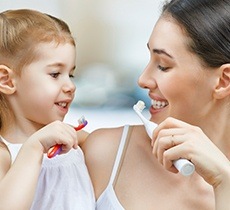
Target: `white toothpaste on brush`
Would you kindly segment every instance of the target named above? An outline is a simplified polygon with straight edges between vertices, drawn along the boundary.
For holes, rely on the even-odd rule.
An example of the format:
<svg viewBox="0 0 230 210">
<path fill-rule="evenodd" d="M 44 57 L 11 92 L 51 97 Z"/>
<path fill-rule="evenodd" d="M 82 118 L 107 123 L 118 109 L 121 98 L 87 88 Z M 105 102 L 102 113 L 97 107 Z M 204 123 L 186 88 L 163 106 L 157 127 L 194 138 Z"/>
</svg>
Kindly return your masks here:
<svg viewBox="0 0 230 210">
<path fill-rule="evenodd" d="M 149 137 L 152 139 L 153 133 L 155 129 L 157 126 L 157 124 L 148 120 L 143 116 L 141 112 L 142 112 L 145 107 L 145 103 L 142 101 L 138 101 L 133 107 L 134 110 L 140 118 L 144 124 L 146 131 Z M 192 174 L 195 170 L 195 166 L 189 161 L 186 159 L 181 159 L 183 158 L 176 160 L 173 163 L 174 165 L 180 173 L 184 176 L 188 176 Z"/>
</svg>

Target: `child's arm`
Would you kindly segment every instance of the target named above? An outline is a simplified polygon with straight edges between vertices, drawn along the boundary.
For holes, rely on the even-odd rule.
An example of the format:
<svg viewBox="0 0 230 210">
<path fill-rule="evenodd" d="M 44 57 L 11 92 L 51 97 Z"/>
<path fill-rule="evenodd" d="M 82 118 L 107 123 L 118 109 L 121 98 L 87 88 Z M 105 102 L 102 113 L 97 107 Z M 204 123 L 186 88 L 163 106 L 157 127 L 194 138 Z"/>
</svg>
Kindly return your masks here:
<svg viewBox="0 0 230 210">
<path fill-rule="evenodd" d="M 57 144 L 62 144 L 62 153 L 66 153 L 72 148 L 77 148 L 78 143 L 77 138 L 77 134 L 75 130 L 70 126 L 62 122 L 56 121 L 46 126 L 33 134 L 23 145 L 14 163 L 10 167 L 11 163 L 10 155 L 6 147 L 0 147 L 0 152 L 0 210 L 25 210 L 30 209 L 33 199 L 41 167 L 42 160 L 43 158 L 43 154 L 47 152 L 49 148 Z"/>
<path fill-rule="evenodd" d="M 14 210 L 12 209 L 24 210 L 29 209 L 32 203 L 34 193 L 41 165 L 42 159 L 42 150 L 36 150 L 33 146 L 26 142 L 22 147 L 13 165 L 11 167 L 11 159 L 9 151 L 5 148 L 0 150 L 0 169 L 1 173 L 0 182 L 0 210 Z"/>
</svg>

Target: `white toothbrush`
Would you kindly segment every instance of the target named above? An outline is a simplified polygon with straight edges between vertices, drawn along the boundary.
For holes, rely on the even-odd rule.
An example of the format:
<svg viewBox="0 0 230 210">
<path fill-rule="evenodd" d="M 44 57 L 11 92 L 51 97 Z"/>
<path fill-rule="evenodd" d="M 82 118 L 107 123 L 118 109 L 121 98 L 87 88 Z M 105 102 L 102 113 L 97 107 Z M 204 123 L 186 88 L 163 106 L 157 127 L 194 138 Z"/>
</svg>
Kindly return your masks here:
<svg viewBox="0 0 230 210">
<path fill-rule="evenodd" d="M 138 101 L 133 107 L 134 110 L 140 118 L 144 124 L 146 131 L 150 138 L 152 139 L 153 134 L 154 130 L 157 126 L 157 124 L 152 122 L 148 120 L 143 116 L 141 112 L 142 112 L 145 107 L 145 103 L 142 101 Z M 174 165 L 177 169 L 182 175 L 187 176 L 191 175 L 195 170 L 195 166 L 189 161 L 186 159 L 181 159 L 183 158 L 176 160 L 173 163 Z"/>
</svg>

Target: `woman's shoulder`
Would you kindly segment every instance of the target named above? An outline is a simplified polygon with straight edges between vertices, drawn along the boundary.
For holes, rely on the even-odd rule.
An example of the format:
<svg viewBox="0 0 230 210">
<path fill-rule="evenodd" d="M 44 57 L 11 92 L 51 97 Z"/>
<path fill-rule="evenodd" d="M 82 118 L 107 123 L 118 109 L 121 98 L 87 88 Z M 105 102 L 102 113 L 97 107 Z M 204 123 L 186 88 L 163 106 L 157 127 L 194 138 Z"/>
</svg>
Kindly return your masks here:
<svg viewBox="0 0 230 210">
<path fill-rule="evenodd" d="M 95 159 L 95 155 L 100 156 L 106 156 L 112 152 L 113 154 L 117 150 L 120 140 L 124 127 L 122 126 L 123 127 L 109 128 L 102 128 L 95 130 L 91 133 L 90 133 L 85 141 L 83 146 L 82 148 L 84 152 L 85 156 L 92 156 L 93 159 Z"/>
<path fill-rule="evenodd" d="M 96 130 L 91 133 L 86 140 L 82 148 L 85 158 L 86 164 L 90 174 L 92 182 L 94 186 L 96 198 L 100 195 L 106 187 L 109 181 L 112 171 L 120 141 L 124 127 L 110 128 L 105 128 Z"/>
<path fill-rule="evenodd" d="M 115 154 L 116 155 L 124 129 L 124 126 L 108 128 L 102 128 L 95 130 L 91 133 L 88 136 L 82 147 L 83 150 L 85 155 L 95 160 L 98 156 L 101 157 L 108 157 L 112 155 L 114 159 Z M 139 136 L 139 135 L 143 133 L 143 126 L 131 126 L 136 128 L 132 130 L 136 133 L 134 134 Z M 97 156 L 97 157 L 94 156 L 98 155 Z"/>
</svg>

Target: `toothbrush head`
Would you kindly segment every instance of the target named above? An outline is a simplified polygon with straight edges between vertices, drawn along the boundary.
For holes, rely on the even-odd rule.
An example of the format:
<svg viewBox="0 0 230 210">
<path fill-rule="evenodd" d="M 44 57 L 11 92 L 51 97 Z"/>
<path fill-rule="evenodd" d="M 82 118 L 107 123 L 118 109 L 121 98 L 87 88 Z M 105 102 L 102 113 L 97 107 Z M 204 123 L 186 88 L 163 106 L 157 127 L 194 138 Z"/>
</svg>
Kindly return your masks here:
<svg viewBox="0 0 230 210">
<path fill-rule="evenodd" d="M 78 123 L 80 124 L 76 127 L 73 128 L 77 131 L 80 130 L 85 127 L 88 123 L 86 119 L 85 121 L 85 117 L 83 115 L 80 119 L 79 117 Z"/>
<path fill-rule="evenodd" d="M 78 119 L 78 123 L 81 124 L 87 125 L 86 124 L 88 123 L 83 115 L 82 117 Z"/>
<path fill-rule="evenodd" d="M 143 111 L 145 107 L 145 103 L 143 101 L 139 100 L 133 107 L 134 110 L 137 111 L 142 112 Z"/>
</svg>

